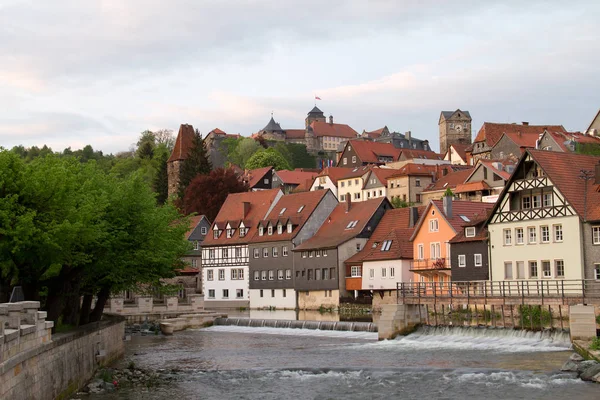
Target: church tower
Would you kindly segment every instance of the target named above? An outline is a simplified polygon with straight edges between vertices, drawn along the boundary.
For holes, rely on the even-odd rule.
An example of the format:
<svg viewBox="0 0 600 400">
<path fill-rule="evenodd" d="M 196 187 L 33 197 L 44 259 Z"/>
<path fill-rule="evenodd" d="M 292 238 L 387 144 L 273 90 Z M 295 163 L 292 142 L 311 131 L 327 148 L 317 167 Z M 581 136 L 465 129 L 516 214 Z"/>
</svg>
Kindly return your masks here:
<svg viewBox="0 0 600 400">
<path fill-rule="evenodd" d="M 455 111 L 441 111 L 439 122 L 438 121 L 439 129 L 440 151 L 442 155 L 446 153 L 450 146 L 454 144 L 470 145 L 472 143 L 471 128 L 471 122 L 472 120 L 469 112 L 458 109 Z"/>
</svg>

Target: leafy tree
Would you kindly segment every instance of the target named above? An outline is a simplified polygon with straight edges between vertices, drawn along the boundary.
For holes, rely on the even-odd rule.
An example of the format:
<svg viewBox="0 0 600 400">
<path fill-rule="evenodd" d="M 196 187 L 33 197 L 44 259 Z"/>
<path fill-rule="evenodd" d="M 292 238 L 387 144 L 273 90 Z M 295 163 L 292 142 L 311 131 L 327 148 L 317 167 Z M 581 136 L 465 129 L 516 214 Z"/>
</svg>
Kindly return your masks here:
<svg viewBox="0 0 600 400">
<path fill-rule="evenodd" d="M 576 143 L 576 147 L 575 152 L 579 154 L 584 154 L 589 155 L 600 156 L 600 145 L 594 144 L 585 143 L 585 144 L 580 143 Z"/>
<path fill-rule="evenodd" d="M 247 184 L 240 181 L 233 170 L 219 168 L 206 175 L 199 175 L 191 182 L 186 191 L 183 200 L 183 207 L 185 214 L 196 213 L 206 215 L 209 220 L 214 220 L 229 193 L 235 193 L 244 192 L 248 190 Z"/>
<path fill-rule="evenodd" d="M 165 204 L 168 198 L 168 176 L 167 161 L 169 157 L 168 153 L 163 153 L 158 161 L 159 165 L 153 184 L 153 188 L 157 196 L 157 203 L 161 205 Z"/>
<path fill-rule="evenodd" d="M 410 207 L 414 205 L 414 203 L 403 200 L 398 197 L 394 197 L 393 199 L 392 197 L 391 203 L 394 208 L 403 208 Z"/>
<path fill-rule="evenodd" d="M 175 142 L 175 138 L 172 130 L 168 129 L 161 129 L 153 133 L 155 137 L 155 142 L 157 146 L 164 145 L 170 152 L 173 150 Z"/>
<path fill-rule="evenodd" d="M 247 162 L 261 147 L 259 143 L 255 140 L 251 138 L 243 138 L 238 141 L 236 148 L 228 158 L 232 163 L 237 165 L 241 168 L 244 169 Z"/>
<path fill-rule="evenodd" d="M 297 143 L 289 143 L 285 145 L 291 156 L 291 163 L 293 168 L 316 168 L 316 159 L 314 155 L 309 154 L 306 149 L 306 145 Z"/>
<path fill-rule="evenodd" d="M 262 149 L 256 152 L 247 162 L 245 166 L 248 169 L 255 169 L 270 166 L 274 167 L 277 170 L 288 169 L 292 169 L 289 163 L 278 151 L 273 148 L 267 149 Z"/>
<path fill-rule="evenodd" d="M 454 194 L 451 189 L 451 188 L 448 187 L 445 192 L 444 191 L 443 197 L 453 197 L 454 195 Z"/>
<path fill-rule="evenodd" d="M 179 197 L 180 199 L 184 197 L 186 188 L 195 177 L 200 174 L 209 174 L 212 168 L 200 133 L 196 130 L 188 158 L 183 163 L 180 171 L 179 190 Z"/>
<path fill-rule="evenodd" d="M 136 154 L 139 158 L 144 159 L 152 159 L 154 155 L 154 150 L 156 146 L 156 138 L 154 133 L 148 130 L 143 132 L 142 132 L 141 136 L 137 143 L 137 149 Z"/>
</svg>

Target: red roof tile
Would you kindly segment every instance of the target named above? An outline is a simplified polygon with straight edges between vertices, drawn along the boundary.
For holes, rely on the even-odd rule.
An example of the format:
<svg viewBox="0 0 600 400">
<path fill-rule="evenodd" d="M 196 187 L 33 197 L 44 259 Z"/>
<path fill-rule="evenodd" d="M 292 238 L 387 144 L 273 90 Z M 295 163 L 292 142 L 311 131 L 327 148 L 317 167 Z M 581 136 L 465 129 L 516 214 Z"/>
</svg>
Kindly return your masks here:
<svg viewBox="0 0 600 400">
<path fill-rule="evenodd" d="M 503 133 L 514 133 L 521 132 L 521 134 L 542 134 L 546 129 L 560 131 L 565 131 L 564 127 L 561 125 L 528 125 L 504 123 L 495 123 L 485 122 L 480 129 L 474 141 L 475 142 L 484 142 L 491 147 L 495 145 L 501 137 Z"/>
<path fill-rule="evenodd" d="M 502 160 L 483 160 L 481 159 L 477 162 L 486 166 L 494 173 L 495 173 L 505 180 L 509 179 L 511 174 L 504 169 L 508 165 L 517 165 L 514 161 L 508 159 Z M 497 169 L 495 163 L 499 163 L 502 165 L 502 169 Z"/>
<path fill-rule="evenodd" d="M 303 129 L 286 129 L 285 132 L 286 138 L 291 139 L 304 139 L 305 137 L 306 131 Z"/>
<path fill-rule="evenodd" d="M 277 176 L 281 179 L 284 184 L 300 184 L 304 183 L 308 179 L 312 180 L 319 174 L 315 172 L 308 172 L 297 170 L 289 171 L 291 170 L 281 170 L 276 172 Z"/>
<path fill-rule="evenodd" d="M 513 132 L 509 133 L 504 133 L 505 137 L 506 136 L 517 145 L 522 148 L 535 148 L 538 140 L 540 138 L 540 134 L 534 133 L 522 133 L 518 132 L 516 133 Z"/>
<path fill-rule="evenodd" d="M 250 242 L 257 243 L 279 241 L 284 241 L 293 239 L 303 227 L 305 223 L 329 191 L 321 190 L 323 191 L 313 191 L 284 195 L 277 203 L 268 215 L 258 223 L 266 227 L 269 222 L 274 226 L 273 235 L 268 235 L 266 229 L 264 235 L 260 236 L 257 231 Z M 283 226 L 283 230 L 282 234 L 277 234 L 276 226 L 279 221 Z M 292 223 L 293 229 L 291 233 L 287 233 L 286 225 L 289 220 Z"/>
<path fill-rule="evenodd" d="M 394 176 L 398 174 L 398 170 L 397 169 L 385 168 L 373 167 L 371 170 L 371 174 L 374 174 L 381 183 L 385 186 L 387 186 L 387 179 L 392 176 Z"/>
<path fill-rule="evenodd" d="M 390 143 L 383 143 L 360 140 L 351 140 L 349 142 L 360 160 L 364 163 L 379 163 L 379 156 L 392 157 L 394 161 L 397 161 L 403 150 L 395 147 Z"/>
<path fill-rule="evenodd" d="M 168 160 L 168 162 L 183 160 L 187 159 L 187 158 L 192 147 L 195 133 L 192 125 L 181 124 L 174 146 L 173 152 Z"/>
<path fill-rule="evenodd" d="M 213 129 L 210 133 L 209 131 L 209 134 L 212 133 L 220 135 L 225 135 L 226 133 L 220 129 L 218 128 Z"/>
<path fill-rule="evenodd" d="M 326 136 L 330 137 L 355 138 L 359 135 L 357 132 L 349 126 L 345 124 L 339 124 L 335 123 L 331 124 L 326 122 L 318 121 L 313 121 L 310 126 L 312 127 L 315 137 L 319 137 Z"/>
<path fill-rule="evenodd" d="M 253 169 L 255 170 L 250 170 L 245 173 L 245 178 L 248 182 L 249 189 L 250 188 L 252 188 L 260 182 L 260 180 L 274 167 L 262 167 L 264 168 Z"/>
<path fill-rule="evenodd" d="M 467 144 L 463 144 L 455 143 L 451 145 L 455 150 L 461 158 L 461 159 L 467 161 L 467 156 L 466 154 L 467 150 L 473 145 Z"/>
<path fill-rule="evenodd" d="M 361 263 L 367 261 L 372 261 L 394 259 L 413 259 L 413 244 L 409 241 L 415 229 L 409 226 L 409 218 L 410 208 L 388 209 L 385 214 L 377 226 L 370 239 L 360 252 L 348 259 L 345 263 Z M 381 245 L 386 240 L 392 240 L 389 251 L 381 251 Z M 419 217 L 424 211 L 426 206 L 418 207 L 418 213 Z M 377 246 L 373 247 L 376 242 Z"/>
<path fill-rule="evenodd" d="M 337 206 L 314 236 L 295 248 L 295 251 L 314 249 L 333 248 L 355 237 L 362 231 L 377 209 L 388 200 L 384 197 L 360 202 L 356 202 L 351 203 L 350 211 L 346 213 L 346 203 L 341 203 Z M 358 221 L 354 228 L 346 229 L 351 221 Z"/>
<path fill-rule="evenodd" d="M 258 222 L 264 219 L 269 209 L 277 198 L 282 192 L 278 189 L 229 194 L 225 202 L 221 208 L 207 235 L 204 240 L 203 246 L 208 246 L 246 244 L 250 242 L 257 230 Z M 226 238 L 225 227 L 229 222 L 236 230 L 231 238 Z M 239 237 L 239 225 L 242 220 L 245 226 L 250 229 L 244 237 Z M 216 240 L 213 236 L 213 229 L 215 225 L 224 231 Z M 244 216 L 244 202 L 249 203 L 249 208 Z"/>
<path fill-rule="evenodd" d="M 328 167 L 324 169 L 317 175 L 320 176 L 328 176 L 334 184 L 338 185 L 337 184 L 338 179 L 339 179 L 348 174 L 349 170 L 349 168 L 337 167 Z"/>
<path fill-rule="evenodd" d="M 389 177 L 414 176 L 433 176 L 438 170 L 437 166 L 427 165 L 421 164 L 409 163 L 398 169 L 397 169 L 395 174 Z"/>
<path fill-rule="evenodd" d="M 386 129 L 386 126 L 385 126 L 381 128 L 373 131 L 367 132 L 365 131 L 366 134 L 369 138 L 374 139 L 379 138 L 384 130 Z"/>
<path fill-rule="evenodd" d="M 423 192 L 428 192 L 444 190 L 448 188 L 454 189 L 458 185 L 464 183 L 469 176 L 472 174 L 473 168 L 461 170 L 449 173 L 427 187 Z"/>
<path fill-rule="evenodd" d="M 467 183 L 459 184 L 455 187 L 454 193 L 463 193 L 475 191 L 477 191 L 488 190 L 492 188 L 483 180 L 481 181 L 471 182 Z"/>
<path fill-rule="evenodd" d="M 400 158 L 409 159 L 425 159 L 442 160 L 444 156 L 432 151 L 425 150 L 407 149 L 400 149 L 401 153 Z"/>
</svg>

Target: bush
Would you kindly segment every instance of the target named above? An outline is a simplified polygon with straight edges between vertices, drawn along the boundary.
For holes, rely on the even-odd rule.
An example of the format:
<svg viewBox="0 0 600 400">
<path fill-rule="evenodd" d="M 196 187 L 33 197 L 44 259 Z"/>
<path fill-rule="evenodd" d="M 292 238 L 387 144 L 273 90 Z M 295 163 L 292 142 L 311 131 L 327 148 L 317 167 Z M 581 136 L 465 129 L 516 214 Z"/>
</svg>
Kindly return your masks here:
<svg viewBox="0 0 600 400">
<path fill-rule="evenodd" d="M 600 337 L 595 337 L 590 345 L 590 350 L 595 350 L 593 351 L 600 350 Z"/>
<path fill-rule="evenodd" d="M 523 328 L 531 327 L 536 328 L 541 328 L 546 325 L 549 325 L 552 319 L 551 313 L 547 310 L 543 309 L 539 306 L 529 305 L 519 305 L 519 311 L 523 324 Z"/>
</svg>

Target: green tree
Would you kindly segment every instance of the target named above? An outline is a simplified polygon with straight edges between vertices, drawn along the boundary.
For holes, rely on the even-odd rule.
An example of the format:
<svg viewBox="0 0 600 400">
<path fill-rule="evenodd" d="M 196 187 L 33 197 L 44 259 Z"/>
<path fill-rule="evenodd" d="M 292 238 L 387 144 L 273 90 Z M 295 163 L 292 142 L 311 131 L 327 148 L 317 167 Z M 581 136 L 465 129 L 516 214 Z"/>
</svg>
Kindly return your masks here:
<svg viewBox="0 0 600 400">
<path fill-rule="evenodd" d="M 212 168 L 200 133 L 196 130 L 188 158 L 183 163 L 180 171 L 179 190 L 179 198 L 182 199 L 185 193 L 185 190 L 189 184 L 198 174 L 209 174 Z"/>
<path fill-rule="evenodd" d="M 232 154 L 228 156 L 228 160 L 232 163 L 237 165 L 241 168 L 244 169 L 247 162 L 258 150 L 262 148 L 258 142 L 251 138 L 241 138 L 238 142 L 236 147 Z"/>
<path fill-rule="evenodd" d="M 414 203 L 403 200 L 398 197 L 394 197 L 393 199 L 392 197 L 391 203 L 394 208 L 403 208 L 410 207 L 414 205 Z"/>
<path fill-rule="evenodd" d="M 157 196 L 156 198 L 159 205 L 162 205 L 166 203 L 168 198 L 168 176 L 167 161 L 169 157 L 168 153 L 163 152 L 163 153 L 158 160 L 158 169 L 153 182 L 153 188 Z"/>
<path fill-rule="evenodd" d="M 291 163 L 293 168 L 317 168 L 316 157 L 308 153 L 305 145 L 296 143 L 287 143 L 286 147 L 291 155 Z"/>
<path fill-rule="evenodd" d="M 156 139 L 155 134 L 151 131 L 147 130 L 142 132 L 140 138 L 137 143 L 137 148 L 136 153 L 137 157 L 144 159 L 152 159 L 154 155 L 154 151 L 156 146 Z"/>
<path fill-rule="evenodd" d="M 278 152 L 273 147 L 268 149 L 262 149 L 256 152 L 247 162 L 245 167 L 248 169 L 255 169 L 270 166 L 274 167 L 277 170 L 287 169 L 291 169 L 291 167 L 287 160 Z"/>
</svg>

